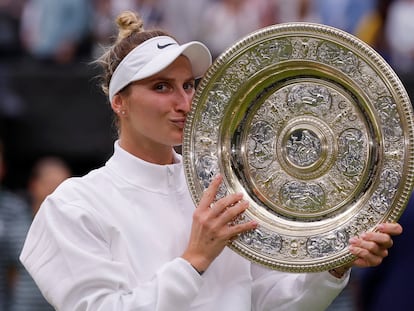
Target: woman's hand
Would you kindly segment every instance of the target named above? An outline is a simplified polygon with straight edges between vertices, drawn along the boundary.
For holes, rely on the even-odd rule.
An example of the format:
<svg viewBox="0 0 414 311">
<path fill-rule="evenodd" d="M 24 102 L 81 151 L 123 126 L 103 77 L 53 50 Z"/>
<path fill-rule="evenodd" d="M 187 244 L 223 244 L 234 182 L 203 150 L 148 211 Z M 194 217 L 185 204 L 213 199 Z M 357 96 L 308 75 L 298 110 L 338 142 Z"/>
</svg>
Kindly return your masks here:
<svg viewBox="0 0 414 311">
<path fill-rule="evenodd" d="M 190 238 L 188 246 L 182 257 L 191 263 L 192 266 L 199 272 L 205 271 L 211 263 L 222 251 L 227 244 L 239 234 L 253 229 L 257 227 L 257 223 L 254 221 L 238 224 L 232 224 L 233 220 L 248 208 L 248 202 L 241 199 L 243 194 L 231 194 L 215 202 L 214 201 L 218 189 L 222 180 L 222 176 L 216 176 L 204 193 L 193 215 L 193 220 Z"/>
<path fill-rule="evenodd" d="M 396 223 L 382 223 L 377 226 L 377 230 L 372 232 L 367 232 L 358 237 L 354 237 L 349 240 L 350 245 L 348 250 L 357 257 L 351 265 L 345 266 L 330 270 L 331 274 L 337 277 L 342 277 L 345 272 L 352 266 L 359 267 L 372 267 L 377 266 L 382 263 L 383 259 L 388 256 L 388 249 L 392 247 L 393 243 L 392 236 L 396 236 L 401 234 L 403 230 L 400 224 Z"/>
<path fill-rule="evenodd" d="M 357 257 L 352 266 L 361 267 L 371 267 L 379 265 L 386 256 L 388 256 L 388 249 L 392 247 L 393 243 L 391 236 L 396 236 L 401 234 L 403 230 L 400 224 L 396 223 L 383 223 L 377 226 L 377 231 L 364 233 L 359 237 L 354 237 L 350 239 L 349 251 Z"/>
</svg>

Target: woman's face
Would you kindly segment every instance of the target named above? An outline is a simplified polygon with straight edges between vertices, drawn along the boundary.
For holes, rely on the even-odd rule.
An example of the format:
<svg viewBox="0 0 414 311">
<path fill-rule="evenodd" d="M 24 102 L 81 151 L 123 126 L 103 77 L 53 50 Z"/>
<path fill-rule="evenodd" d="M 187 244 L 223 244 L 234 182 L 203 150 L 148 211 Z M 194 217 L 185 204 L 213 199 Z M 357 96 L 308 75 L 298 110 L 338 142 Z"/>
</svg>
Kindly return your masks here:
<svg viewBox="0 0 414 311">
<path fill-rule="evenodd" d="M 115 111 L 122 111 L 118 114 L 120 117 L 120 140 L 121 146 L 130 152 L 139 156 L 143 151 L 148 152 L 162 152 L 165 150 L 171 150 L 171 146 L 182 144 L 183 130 L 187 114 L 190 111 L 191 101 L 194 94 L 194 81 L 191 64 L 186 57 L 180 55 L 172 64 L 162 71 L 155 75 L 140 81 L 134 82 L 123 92 L 113 106 Z"/>
</svg>

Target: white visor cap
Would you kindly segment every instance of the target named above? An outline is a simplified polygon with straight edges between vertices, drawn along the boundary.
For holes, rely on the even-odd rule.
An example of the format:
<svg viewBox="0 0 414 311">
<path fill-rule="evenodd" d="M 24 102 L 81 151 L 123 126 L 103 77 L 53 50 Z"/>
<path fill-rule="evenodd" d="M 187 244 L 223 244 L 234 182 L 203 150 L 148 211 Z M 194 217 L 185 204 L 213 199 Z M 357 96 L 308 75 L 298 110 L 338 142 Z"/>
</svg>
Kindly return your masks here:
<svg viewBox="0 0 414 311">
<path fill-rule="evenodd" d="M 172 38 L 168 36 L 158 36 L 147 40 L 130 51 L 117 67 L 113 74 L 109 84 L 109 100 L 112 102 L 114 96 L 125 87 L 132 82 L 147 78 L 163 70 L 176 60 L 181 55 L 187 56 L 192 66 L 192 70 L 194 78 L 201 78 L 212 63 L 212 58 L 209 50 L 202 42 L 193 41 L 180 45 Z"/>
</svg>

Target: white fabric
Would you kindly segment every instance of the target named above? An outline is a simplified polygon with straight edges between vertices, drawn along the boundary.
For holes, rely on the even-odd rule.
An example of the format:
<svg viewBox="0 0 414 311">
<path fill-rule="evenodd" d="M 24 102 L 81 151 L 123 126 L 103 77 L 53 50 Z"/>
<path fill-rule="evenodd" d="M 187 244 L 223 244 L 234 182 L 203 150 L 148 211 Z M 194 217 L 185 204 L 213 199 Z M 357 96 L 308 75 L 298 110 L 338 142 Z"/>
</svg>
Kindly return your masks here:
<svg viewBox="0 0 414 311">
<path fill-rule="evenodd" d="M 167 36 L 158 36 L 145 41 L 136 47 L 122 60 L 113 73 L 109 86 L 109 98 L 111 102 L 113 97 L 126 86 L 132 82 L 147 78 L 161 71 L 170 65 L 178 56 L 183 55 L 188 58 L 192 66 L 194 78 L 201 78 L 211 64 L 211 55 L 207 47 L 200 42 L 194 41 L 180 45 L 172 38 Z"/>
<path fill-rule="evenodd" d="M 90 310 L 181 311 L 201 311 L 224 310 L 228 311 L 269 310 L 323 310 L 334 298 L 346 284 L 348 278 L 336 279 L 327 272 L 311 274 L 291 274 L 268 270 L 253 264 L 226 248 L 201 277 L 181 256 L 186 247 L 190 231 L 194 206 L 187 187 L 180 155 L 176 155 L 176 164 L 161 166 L 145 162 L 126 152 L 116 143 L 114 156 L 102 167 L 81 178 L 72 178 L 63 183 L 43 204 L 32 225 L 20 258 L 48 300 L 57 310 L 70 311 Z"/>
</svg>

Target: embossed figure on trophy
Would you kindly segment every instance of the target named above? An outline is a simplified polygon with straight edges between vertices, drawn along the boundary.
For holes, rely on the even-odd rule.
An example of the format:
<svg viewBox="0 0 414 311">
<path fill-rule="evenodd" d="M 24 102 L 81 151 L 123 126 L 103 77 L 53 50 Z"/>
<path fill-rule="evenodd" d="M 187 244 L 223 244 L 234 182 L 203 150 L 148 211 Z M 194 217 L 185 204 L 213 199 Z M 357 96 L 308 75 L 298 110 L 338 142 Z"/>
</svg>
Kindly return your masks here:
<svg viewBox="0 0 414 311">
<path fill-rule="evenodd" d="M 205 189 L 209 187 L 208 186 L 215 175 L 218 171 L 217 163 L 217 159 L 213 156 L 209 155 L 205 155 L 201 157 L 200 158 L 196 164 L 198 177 L 203 181 L 203 185 Z"/>
<path fill-rule="evenodd" d="M 277 234 L 268 231 L 263 229 L 257 229 L 243 233 L 239 236 L 240 240 L 249 246 L 253 248 L 264 252 L 270 255 L 277 254 L 280 250 L 282 246 L 282 242 L 281 237 Z"/>
<path fill-rule="evenodd" d="M 305 39 L 301 40 L 293 40 L 294 43 L 293 44 L 295 48 L 295 52 L 296 52 L 294 56 L 295 58 L 304 59 L 310 59 L 311 57 L 310 53 L 312 48 L 310 43 L 308 39 Z"/>
<path fill-rule="evenodd" d="M 302 130 L 298 130 L 293 132 L 290 137 L 286 145 L 288 157 L 294 164 L 302 167 L 310 165 L 317 161 L 320 156 L 321 152 L 321 144 L 319 138 L 312 132 L 306 129 Z"/>
<path fill-rule="evenodd" d="M 329 92 L 325 87 L 305 84 L 300 85 L 296 85 L 292 87 L 287 97 L 287 105 L 296 112 L 300 111 L 306 113 L 310 113 L 314 115 L 323 115 L 327 113 L 331 107 L 332 98 Z"/>
<path fill-rule="evenodd" d="M 402 129 L 400 125 L 400 119 L 396 108 L 396 104 L 391 97 L 387 96 L 383 96 L 378 98 L 377 104 L 380 117 L 383 122 L 384 133 L 389 140 L 396 141 L 402 136 Z"/>
<path fill-rule="evenodd" d="M 381 180 L 383 180 L 383 182 L 377 190 L 373 196 L 371 200 L 371 205 L 374 209 L 382 214 L 386 212 L 387 208 L 390 203 L 390 198 L 394 196 L 399 186 L 399 181 L 401 176 L 396 170 L 392 169 L 387 169 L 382 172 L 381 176 Z"/>
<path fill-rule="evenodd" d="M 299 252 L 299 244 L 297 240 L 293 240 L 292 242 L 291 240 L 290 246 L 290 250 L 289 254 L 293 257 L 294 257 L 298 256 Z"/>
<path fill-rule="evenodd" d="M 339 112 L 330 123 L 331 127 L 335 125 L 335 123 L 340 124 L 344 122 L 346 123 L 349 121 L 355 121 L 354 112 L 353 114 L 352 108 L 347 101 L 341 100 L 337 103 L 337 107 Z"/>
<path fill-rule="evenodd" d="M 203 123 L 204 122 L 210 126 L 215 126 L 219 121 L 221 117 L 221 103 L 227 100 L 227 96 L 224 92 L 218 91 L 217 91 L 212 98 L 208 103 L 208 106 L 205 112 L 202 116 Z"/>
<path fill-rule="evenodd" d="M 243 74 L 249 75 L 253 74 L 258 71 L 259 59 L 255 58 L 253 54 L 249 55 L 251 57 L 247 56 L 238 60 L 237 64 L 238 65 L 228 71 L 229 75 L 231 73 L 235 75 L 230 79 L 236 79 L 240 77 L 240 73 L 245 73 Z"/>
<path fill-rule="evenodd" d="M 322 257 L 334 253 L 343 249 L 347 246 L 348 235 L 345 232 L 339 231 L 333 234 L 323 237 L 321 236 L 308 239 L 307 246 L 307 250 L 310 256 L 315 257 Z"/>
<path fill-rule="evenodd" d="M 339 149 L 339 153 L 338 168 L 345 176 L 356 176 L 360 174 L 365 166 L 365 162 L 363 156 L 363 134 L 357 129 L 348 129 L 341 134 L 338 140 Z"/>
<path fill-rule="evenodd" d="M 357 57 L 350 51 L 341 48 L 335 44 L 330 42 L 322 42 L 319 47 L 317 52 L 318 56 L 318 60 L 324 63 L 335 66 L 335 67 L 348 74 L 360 74 L 359 68 L 360 64 Z"/>
<path fill-rule="evenodd" d="M 290 181 L 284 185 L 281 189 L 281 197 L 284 204 L 291 209 L 300 212 L 309 212 L 318 211 L 325 203 L 325 194 L 323 190 L 319 185 L 315 184 L 308 183 L 295 181 Z"/>
<path fill-rule="evenodd" d="M 252 159 L 254 159 L 251 164 L 256 168 L 264 168 L 268 166 L 273 160 L 273 155 L 272 148 L 273 150 L 274 131 L 272 127 L 269 123 L 263 121 L 259 121 L 253 125 L 249 142 L 254 147 L 249 150 L 253 150 Z"/>
<path fill-rule="evenodd" d="M 284 39 L 280 39 L 282 40 L 274 40 L 272 44 L 269 45 L 269 52 L 273 59 L 280 60 L 289 59 L 292 53 L 292 46 L 290 40 Z"/>
</svg>

